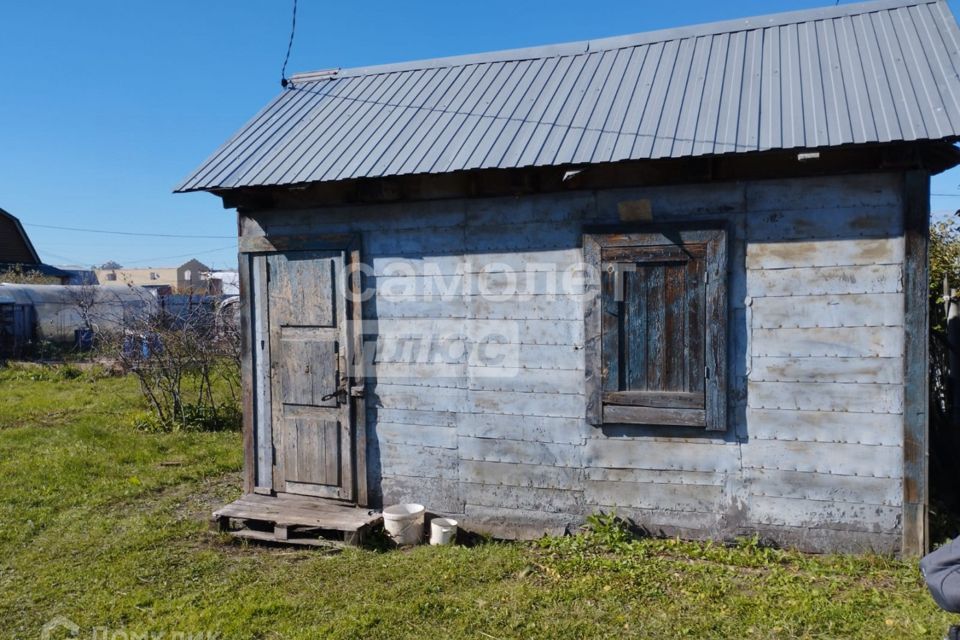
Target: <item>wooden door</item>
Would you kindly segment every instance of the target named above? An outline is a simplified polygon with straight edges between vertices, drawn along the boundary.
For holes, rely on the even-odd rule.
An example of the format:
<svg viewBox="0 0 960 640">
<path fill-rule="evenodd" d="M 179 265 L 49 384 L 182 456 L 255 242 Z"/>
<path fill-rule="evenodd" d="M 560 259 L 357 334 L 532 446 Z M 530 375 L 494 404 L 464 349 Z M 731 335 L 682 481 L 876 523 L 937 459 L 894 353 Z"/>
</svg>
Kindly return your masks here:
<svg viewBox="0 0 960 640">
<path fill-rule="evenodd" d="M 353 428 L 351 421 L 348 362 L 350 344 L 348 340 L 344 272 L 344 253 L 337 251 L 294 251 L 268 255 L 266 264 L 270 357 L 270 376 L 274 455 L 273 462 L 273 484 L 275 491 L 352 501 L 354 496 L 353 477 Z"/>
</svg>

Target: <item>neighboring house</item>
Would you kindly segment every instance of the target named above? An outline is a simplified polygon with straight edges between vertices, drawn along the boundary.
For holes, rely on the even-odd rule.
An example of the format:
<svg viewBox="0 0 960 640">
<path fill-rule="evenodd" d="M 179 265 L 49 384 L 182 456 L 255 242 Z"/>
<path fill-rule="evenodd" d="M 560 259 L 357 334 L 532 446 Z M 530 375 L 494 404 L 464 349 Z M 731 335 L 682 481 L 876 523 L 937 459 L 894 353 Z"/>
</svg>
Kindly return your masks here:
<svg viewBox="0 0 960 640">
<path fill-rule="evenodd" d="M 63 284 L 67 284 L 71 278 L 71 274 L 49 265 L 43 264 L 19 219 L 0 208 L 0 273 L 17 269 L 37 273 L 41 275 L 56 278 Z"/>
<path fill-rule="evenodd" d="M 297 527 L 351 531 L 369 522 L 366 508 L 411 501 L 496 535 L 526 537 L 571 529 L 593 511 L 615 511 L 653 532 L 707 539 L 756 534 L 802 549 L 922 553 L 928 546 L 927 244 L 929 176 L 960 163 L 960 31 L 946 1 L 885 0 L 570 44 L 302 75 L 177 188 L 210 191 L 239 212 L 244 342 L 246 496 L 215 513 L 223 527 L 230 516 L 258 523 L 238 535 L 305 541 Z"/>
<path fill-rule="evenodd" d="M 0 209 L 0 263 L 28 265 L 36 265 L 41 263 L 39 256 L 34 248 L 19 219 L 4 210 Z"/>
<path fill-rule="evenodd" d="M 191 260 L 183 264 L 176 269 L 177 287 L 178 292 L 184 294 L 207 294 L 209 291 L 209 278 L 210 268 L 202 263 L 195 259 Z"/>
<path fill-rule="evenodd" d="M 127 284 L 160 290 L 164 290 L 168 287 L 176 293 L 207 295 L 209 287 L 210 268 L 194 258 L 178 267 L 163 267 L 100 269 L 96 270 L 96 276 L 101 284 Z"/>
</svg>

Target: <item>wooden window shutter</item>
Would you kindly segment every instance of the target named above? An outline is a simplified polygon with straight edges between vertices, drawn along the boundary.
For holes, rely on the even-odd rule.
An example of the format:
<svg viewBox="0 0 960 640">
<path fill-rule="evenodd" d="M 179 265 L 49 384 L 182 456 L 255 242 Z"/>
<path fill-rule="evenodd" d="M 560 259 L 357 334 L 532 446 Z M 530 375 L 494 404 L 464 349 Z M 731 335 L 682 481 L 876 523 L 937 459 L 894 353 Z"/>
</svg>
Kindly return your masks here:
<svg viewBox="0 0 960 640">
<path fill-rule="evenodd" d="M 726 398 L 727 266 L 726 235 L 724 229 L 693 229 L 682 227 L 651 229 L 634 233 L 588 234 L 584 240 L 585 260 L 593 267 L 594 279 L 586 313 L 587 415 L 592 424 L 635 424 L 686 426 L 718 431 L 726 429 Z"/>
</svg>

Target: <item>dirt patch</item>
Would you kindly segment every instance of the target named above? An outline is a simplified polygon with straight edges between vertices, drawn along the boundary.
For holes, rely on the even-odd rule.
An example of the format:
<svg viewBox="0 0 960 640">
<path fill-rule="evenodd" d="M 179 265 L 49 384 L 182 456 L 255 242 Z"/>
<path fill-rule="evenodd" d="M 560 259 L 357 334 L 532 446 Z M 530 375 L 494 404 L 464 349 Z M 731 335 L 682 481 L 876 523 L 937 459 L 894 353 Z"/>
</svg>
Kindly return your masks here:
<svg viewBox="0 0 960 640">
<path fill-rule="evenodd" d="M 243 483 L 240 472 L 231 472 L 219 476 L 207 478 L 198 482 L 169 488 L 167 496 L 180 496 L 173 508 L 172 514 L 176 520 L 209 521 L 213 511 L 219 507 L 240 497 Z"/>
</svg>

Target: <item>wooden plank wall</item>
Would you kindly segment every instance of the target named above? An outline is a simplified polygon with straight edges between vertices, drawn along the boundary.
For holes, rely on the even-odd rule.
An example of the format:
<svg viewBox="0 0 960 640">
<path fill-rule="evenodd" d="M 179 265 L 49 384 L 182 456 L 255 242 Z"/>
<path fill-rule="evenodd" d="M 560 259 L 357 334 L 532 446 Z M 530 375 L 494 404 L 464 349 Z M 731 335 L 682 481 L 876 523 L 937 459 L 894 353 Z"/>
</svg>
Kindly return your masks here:
<svg viewBox="0 0 960 640">
<path fill-rule="evenodd" d="M 806 549 L 899 550 L 903 489 L 903 222 L 902 177 L 896 174 L 871 175 L 569 193 L 517 198 L 455 200 L 246 215 L 241 221 L 244 235 L 360 232 L 376 295 L 365 306 L 369 334 L 378 345 L 367 423 L 371 491 L 386 503 L 417 501 L 500 535 L 531 536 L 571 528 L 593 511 L 615 509 L 655 532 L 717 538 L 756 532 Z M 729 425 L 727 433 L 630 426 L 595 428 L 584 421 L 583 302 L 580 296 L 553 295 L 555 283 L 543 270 L 563 271 L 580 263 L 582 226 L 618 222 L 635 211 L 648 212 L 652 220 L 727 220 L 730 239 Z M 464 354 L 453 347 L 474 344 L 492 334 L 503 334 L 505 359 L 498 364 L 470 349 Z M 438 335 L 430 357 L 397 347 L 406 336 Z"/>
</svg>

